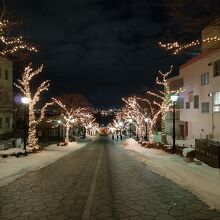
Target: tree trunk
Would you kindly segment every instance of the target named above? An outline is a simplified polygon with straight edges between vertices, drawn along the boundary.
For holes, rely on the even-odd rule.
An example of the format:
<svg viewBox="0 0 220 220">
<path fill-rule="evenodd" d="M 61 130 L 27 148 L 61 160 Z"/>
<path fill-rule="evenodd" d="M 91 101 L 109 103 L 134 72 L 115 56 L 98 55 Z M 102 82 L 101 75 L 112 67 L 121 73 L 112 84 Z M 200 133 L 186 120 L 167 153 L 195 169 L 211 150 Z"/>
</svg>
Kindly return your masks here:
<svg viewBox="0 0 220 220">
<path fill-rule="evenodd" d="M 28 143 L 29 147 L 34 148 L 35 148 L 37 144 L 36 133 L 36 124 L 34 110 L 33 106 L 30 103 L 29 108 L 29 123 L 28 138 Z"/>
</svg>

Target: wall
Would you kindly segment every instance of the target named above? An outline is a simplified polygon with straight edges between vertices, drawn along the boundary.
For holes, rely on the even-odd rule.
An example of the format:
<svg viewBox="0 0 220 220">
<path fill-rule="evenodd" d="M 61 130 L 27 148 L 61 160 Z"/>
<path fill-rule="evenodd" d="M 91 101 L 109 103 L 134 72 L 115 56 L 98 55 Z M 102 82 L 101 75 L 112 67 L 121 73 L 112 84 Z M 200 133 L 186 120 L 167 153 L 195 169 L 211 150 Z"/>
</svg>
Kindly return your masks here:
<svg viewBox="0 0 220 220">
<path fill-rule="evenodd" d="M 0 106 L 0 120 L 2 120 L 2 126 L 0 129 L 0 139 L 10 138 L 12 132 L 13 116 L 13 83 L 12 66 L 12 62 L 1 57 L 0 58 Z M 5 120 L 8 116 L 9 118 L 9 126 L 6 126 L 5 121 Z M 8 72 L 8 79 L 5 79 L 5 73 L 6 69 Z"/>
<path fill-rule="evenodd" d="M 188 64 L 185 64 L 180 67 L 180 77 L 183 77 L 184 81 L 184 86 L 187 90 L 183 93 L 184 99 L 184 108 L 180 112 L 180 120 L 189 122 L 188 125 L 188 133 L 189 138 L 204 138 L 208 135 L 213 134 L 213 138 L 220 138 L 220 113 L 213 113 L 212 108 L 213 103 L 212 98 L 209 94 L 215 92 L 220 91 L 220 76 L 213 77 L 213 64 L 216 60 L 220 59 L 220 50 L 216 50 L 211 53 L 199 57 L 199 59 L 195 59 L 195 61 Z M 189 93 L 192 92 L 194 96 L 199 94 L 199 109 L 193 109 L 193 102 L 190 102 L 190 109 L 186 109 L 185 102 L 189 101 Z M 201 86 L 201 74 L 205 73 L 209 71 L 209 84 Z M 209 102 L 209 113 L 201 113 L 201 102 Z"/>
</svg>

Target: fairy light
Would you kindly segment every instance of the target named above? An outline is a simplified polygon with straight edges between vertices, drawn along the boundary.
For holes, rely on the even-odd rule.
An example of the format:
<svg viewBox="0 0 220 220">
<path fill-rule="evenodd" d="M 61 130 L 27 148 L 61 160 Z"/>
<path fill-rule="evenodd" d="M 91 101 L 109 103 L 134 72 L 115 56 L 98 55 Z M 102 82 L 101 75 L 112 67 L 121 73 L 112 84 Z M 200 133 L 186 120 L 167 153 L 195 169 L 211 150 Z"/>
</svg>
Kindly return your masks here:
<svg viewBox="0 0 220 220">
<path fill-rule="evenodd" d="M 31 85 L 30 87 L 31 82 L 35 76 L 42 72 L 43 66 L 44 65 L 42 65 L 35 70 L 34 71 L 31 67 L 31 62 L 24 70 L 21 79 L 17 79 L 17 83 L 13 84 L 29 99 L 28 110 L 29 110 L 28 115 L 29 113 L 28 122 L 29 126 L 28 137 L 28 146 L 31 148 L 37 148 L 36 127 L 43 119 L 45 115 L 46 108 L 50 105 L 54 104 L 52 103 L 46 103 L 42 109 L 41 108 L 40 116 L 37 120 L 36 118 L 35 111 L 35 107 L 37 103 L 38 103 L 40 99 L 40 95 L 45 91 L 49 91 L 48 90 L 50 84 L 48 80 L 42 82 L 33 95 L 31 92 Z"/>
<path fill-rule="evenodd" d="M 91 124 L 93 125 L 94 120 L 93 116 L 89 110 L 89 109 L 80 107 L 76 108 L 73 105 L 71 108 L 67 108 L 66 105 L 59 100 L 55 98 L 53 98 L 53 102 L 59 106 L 63 110 L 62 115 L 64 119 L 65 135 L 65 142 L 68 143 L 69 141 L 69 132 L 71 127 L 77 123 L 83 125 Z"/>
<path fill-rule="evenodd" d="M 159 71 L 160 76 L 162 76 L 162 78 L 160 81 L 158 77 L 156 79 L 157 86 L 158 85 L 163 87 L 163 90 L 159 90 L 158 93 L 156 93 L 148 91 L 147 93 L 152 96 L 160 100 L 161 101 L 154 101 L 153 103 L 158 106 L 162 117 L 161 118 L 161 124 L 162 136 L 166 136 L 165 124 L 165 120 L 168 112 L 170 111 L 170 107 L 172 104 L 171 100 L 170 99 L 171 94 L 176 93 L 174 94 L 179 94 L 186 90 L 183 88 L 181 88 L 177 90 L 170 90 L 170 88 L 167 79 L 171 73 L 173 69 L 173 66 L 171 66 L 169 71 L 168 71 L 164 73 L 161 71 Z"/>
<path fill-rule="evenodd" d="M 22 36 L 16 37 L 11 37 L 5 36 L 9 29 L 11 25 L 15 25 L 13 23 L 6 19 L 4 19 L 0 21 L 0 44 L 2 44 L 1 47 L 0 55 L 5 56 L 5 55 L 14 54 L 19 51 L 21 50 L 25 50 L 31 52 L 38 52 L 38 50 L 32 45 L 24 40 Z"/>
<path fill-rule="evenodd" d="M 159 42 L 159 45 L 160 47 L 165 49 L 169 51 L 172 51 L 173 54 L 177 54 L 184 50 L 194 47 L 195 47 L 202 44 L 202 43 L 207 44 L 220 41 L 220 37 L 216 36 L 214 37 L 210 37 L 206 38 L 201 41 L 202 40 L 197 40 L 184 44 L 178 43 L 180 42 L 175 42 L 165 43 Z"/>
</svg>

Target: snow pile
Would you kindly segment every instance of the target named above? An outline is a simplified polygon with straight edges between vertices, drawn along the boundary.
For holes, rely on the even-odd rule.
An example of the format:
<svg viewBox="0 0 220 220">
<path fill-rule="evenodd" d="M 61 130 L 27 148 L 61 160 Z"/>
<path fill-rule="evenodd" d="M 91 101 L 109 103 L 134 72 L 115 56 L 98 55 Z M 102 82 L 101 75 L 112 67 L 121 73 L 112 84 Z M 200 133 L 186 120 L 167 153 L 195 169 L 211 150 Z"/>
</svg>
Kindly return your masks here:
<svg viewBox="0 0 220 220">
<path fill-rule="evenodd" d="M 0 151 L 0 154 L 6 154 L 19 153 L 25 153 L 25 151 L 23 149 L 19 148 L 11 148 L 9 149 Z"/>
<path fill-rule="evenodd" d="M 188 148 L 184 148 L 183 151 L 183 156 L 186 157 L 188 153 L 189 154 L 191 152 L 195 151 L 195 148 L 189 147 Z"/>
<path fill-rule="evenodd" d="M 88 144 L 88 138 L 86 142 L 77 143 L 75 142 L 70 143 L 68 146 L 62 147 L 55 145 L 55 144 L 48 147 L 44 150 L 34 154 L 29 154 L 28 156 L 24 157 L 17 158 L 15 157 L 4 158 L 0 158 L 0 186 L 6 185 L 14 180 L 30 171 L 37 170 L 50 164 L 54 162 L 64 156 L 83 147 Z M 18 151 L 17 147 L 7 150 L 8 151 Z"/>
<path fill-rule="evenodd" d="M 198 165 L 195 163 L 187 163 L 182 157 L 175 155 L 169 154 L 161 150 L 144 148 L 139 145 L 135 140 L 128 140 L 125 149 L 133 152 L 130 153 L 135 153 L 137 159 L 146 164 L 155 172 L 172 180 L 183 187 L 187 189 L 198 196 L 202 200 L 208 204 L 212 208 L 220 209 L 220 169 L 210 167 L 206 164 Z"/>
<path fill-rule="evenodd" d="M 137 147 L 135 146 L 140 146 L 138 143 L 138 142 L 131 138 L 128 139 L 126 139 L 123 143 L 124 148 L 125 147 L 130 146 Z"/>
</svg>

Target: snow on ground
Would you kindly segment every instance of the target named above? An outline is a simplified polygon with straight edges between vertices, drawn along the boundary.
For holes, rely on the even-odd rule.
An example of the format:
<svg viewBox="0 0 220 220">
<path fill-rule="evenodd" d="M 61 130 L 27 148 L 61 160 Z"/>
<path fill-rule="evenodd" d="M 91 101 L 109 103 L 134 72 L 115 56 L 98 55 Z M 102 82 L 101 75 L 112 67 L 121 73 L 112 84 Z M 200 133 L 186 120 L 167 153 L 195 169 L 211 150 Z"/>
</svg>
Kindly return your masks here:
<svg viewBox="0 0 220 220">
<path fill-rule="evenodd" d="M 193 152 L 191 151 L 195 151 L 195 148 L 191 147 L 186 147 L 188 148 L 184 148 L 183 151 L 183 156 L 186 157 L 188 153 Z"/>
<path fill-rule="evenodd" d="M 28 156 L 16 158 L 17 157 L 0 158 L 0 186 L 4 186 L 13 181 L 17 178 L 31 171 L 37 170 L 46 166 L 54 162 L 62 157 L 83 147 L 88 144 L 89 140 L 90 141 L 95 139 L 90 137 L 85 140 L 83 140 L 79 143 L 75 142 L 70 143 L 68 146 L 57 146 L 56 144 L 48 146 L 43 151 L 33 154 L 29 154 Z M 19 148 L 14 148 L 7 150 L 11 153 L 17 151 L 18 152 L 22 150 Z"/>
<path fill-rule="evenodd" d="M 187 189 L 196 195 L 210 206 L 210 208 L 220 210 L 220 169 L 210 167 L 206 164 L 198 165 L 193 162 L 189 163 L 181 157 L 176 155 L 172 155 L 165 152 L 161 150 L 153 149 L 149 149 L 142 147 L 135 140 L 131 139 L 127 139 L 124 143 L 124 148 L 130 151 L 139 153 L 137 156 L 139 160 L 150 166 L 149 167 L 155 172 L 167 178 L 172 180 L 181 186 Z"/>
<path fill-rule="evenodd" d="M 9 154 L 22 152 L 22 153 L 26 152 L 22 149 L 20 148 L 11 148 L 6 150 L 2 150 L 1 149 L 0 154 Z"/>
</svg>

